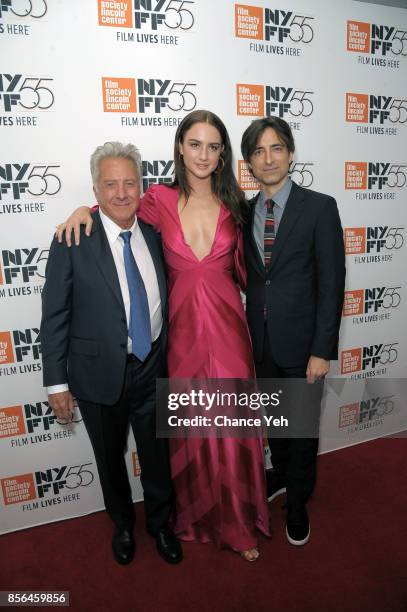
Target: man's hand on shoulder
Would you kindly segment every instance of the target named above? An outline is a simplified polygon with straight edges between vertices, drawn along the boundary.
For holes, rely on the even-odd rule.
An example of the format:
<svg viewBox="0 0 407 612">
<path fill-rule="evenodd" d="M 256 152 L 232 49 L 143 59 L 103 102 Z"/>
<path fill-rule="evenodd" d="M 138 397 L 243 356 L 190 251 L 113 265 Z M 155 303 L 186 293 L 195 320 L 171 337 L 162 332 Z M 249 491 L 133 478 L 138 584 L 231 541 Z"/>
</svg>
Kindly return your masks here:
<svg viewBox="0 0 407 612">
<path fill-rule="evenodd" d="M 74 404 L 72 394 L 68 391 L 63 391 L 63 392 L 51 394 L 48 395 L 48 401 L 54 412 L 58 420 L 71 421 L 74 413 Z"/>
<path fill-rule="evenodd" d="M 330 361 L 322 358 L 311 355 L 309 359 L 306 372 L 307 382 L 310 383 L 314 383 L 316 380 L 324 378 L 329 371 L 330 367 Z"/>
</svg>

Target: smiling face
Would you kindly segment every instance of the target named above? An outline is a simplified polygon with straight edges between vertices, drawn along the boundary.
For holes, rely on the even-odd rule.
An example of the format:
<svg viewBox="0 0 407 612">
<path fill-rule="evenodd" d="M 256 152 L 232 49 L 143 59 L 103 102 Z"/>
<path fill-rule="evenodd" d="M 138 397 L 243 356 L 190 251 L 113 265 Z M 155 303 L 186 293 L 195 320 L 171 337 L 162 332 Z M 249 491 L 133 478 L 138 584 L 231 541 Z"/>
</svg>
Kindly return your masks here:
<svg viewBox="0 0 407 612">
<path fill-rule="evenodd" d="M 106 157 L 100 161 L 99 168 L 99 174 L 97 185 L 93 187 L 95 195 L 103 213 L 124 230 L 132 226 L 139 203 L 140 197 L 140 182 L 135 164 L 129 159 L 121 157 Z"/>
<path fill-rule="evenodd" d="M 294 155 L 288 151 L 287 147 L 273 128 L 266 128 L 258 139 L 255 149 L 250 157 L 250 169 L 265 191 L 271 195 L 275 193 L 283 186 L 287 179 L 289 167 Z"/>
<path fill-rule="evenodd" d="M 179 150 L 183 157 L 186 172 L 187 180 L 192 178 L 205 179 L 209 177 L 216 169 L 218 165 L 220 156 L 224 148 L 222 142 L 221 136 L 218 130 L 213 126 L 207 123 L 196 123 L 185 133 L 183 141 L 179 143 Z"/>
</svg>

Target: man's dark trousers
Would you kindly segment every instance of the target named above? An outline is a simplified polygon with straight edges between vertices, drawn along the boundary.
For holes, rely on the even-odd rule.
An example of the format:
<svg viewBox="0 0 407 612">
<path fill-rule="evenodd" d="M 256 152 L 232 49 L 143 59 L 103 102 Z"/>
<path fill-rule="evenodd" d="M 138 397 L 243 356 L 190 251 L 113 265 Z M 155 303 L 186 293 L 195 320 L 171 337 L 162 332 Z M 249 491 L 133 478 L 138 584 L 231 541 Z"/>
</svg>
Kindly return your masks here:
<svg viewBox="0 0 407 612">
<path fill-rule="evenodd" d="M 144 502 L 147 530 L 153 535 L 167 525 L 172 505 L 173 494 L 171 484 L 167 444 L 165 439 L 156 439 L 155 404 L 155 378 L 165 376 L 163 361 L 159 339 L 154 344 L 151 352 L 143 363 L 133 355 L 128 356 L 123 389 L 120 399 L 114 406 L 96 404 L 78 399 L 80 409 L 95 454 L 106 510 L 118 528 L 132 530 L 134 521 L 133 503 L 124 455 L 127 442 L 128 426 L 130 422 L 137 445 L 137 450 L 141 471 L 141 481 L 144 493 Z"/>
</svg>

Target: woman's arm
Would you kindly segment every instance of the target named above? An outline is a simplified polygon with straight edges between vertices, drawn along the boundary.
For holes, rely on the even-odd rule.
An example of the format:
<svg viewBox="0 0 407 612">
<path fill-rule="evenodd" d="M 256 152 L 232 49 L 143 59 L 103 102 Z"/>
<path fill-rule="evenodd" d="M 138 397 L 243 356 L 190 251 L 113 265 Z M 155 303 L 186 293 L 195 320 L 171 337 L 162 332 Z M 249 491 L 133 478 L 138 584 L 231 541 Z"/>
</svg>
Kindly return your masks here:
<svg viewBox="0 0 407 612">
<path fill-rule="evenodd" d="M 137 217 L 146 223 L 152 225 L 156 231 L 160 231 L 160 218 L 159 211 L 158 192 L 157 185 L 152 185 L 145 193 L 143 197 L 141 198 L 139 206 L 137 210 Z"/>
<path fill-rule="evenodd" d="M 72 244 L 72 231 L 74 236 L 75 245 L 80 245 L 80 226 L 85 224 L 85 234 L 89 237 L 93 222 L 91 213 L 98 209 L 98 205 L 91 208 L 87 206 L 81 206 L 73 211 L 66 221 L 58 225 L 55 234 L 59 242 L 62 242 L 64 231 L 66 243 L 70 247 Z M 140 200 L 136 213 L 138 218 L 154 227 L 158 231 L 160 231 L 160 223 L 159 208 L 157 198 L 157 185 L 152 185 Z"/>
</svg>

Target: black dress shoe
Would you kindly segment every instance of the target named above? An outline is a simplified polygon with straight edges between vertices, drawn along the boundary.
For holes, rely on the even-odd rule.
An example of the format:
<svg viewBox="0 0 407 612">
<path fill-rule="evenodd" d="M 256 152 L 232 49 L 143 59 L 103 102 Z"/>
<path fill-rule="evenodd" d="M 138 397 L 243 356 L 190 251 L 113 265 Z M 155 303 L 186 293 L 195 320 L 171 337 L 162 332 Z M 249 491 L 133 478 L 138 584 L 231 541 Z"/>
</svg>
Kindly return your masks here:
<svg viewBox="0 0 407 612">
<path fill-rule="evenodd" d="M 113 553 L 115 558 L 118 563 L 123 565 L 127 564 L 131 562 L 134 556 L 135 548 L 135 544 L 132 533 L 125 529 L 116 529 L 112 539 L 112 547 Z"/>
<path fill-rule="evenodd" d="M 287 538 L 290 544 L 297 546 L 302 546 L 308 542 L 310 535 L 310 525 L 308 515 L 305 506 L 300 506 L 296 508 L 289 508 L 287 513 L 286 532 Z"/>
<path fill-rule="evenodd" d="M 267 498 L 269 502 L 270 502 L 279 495 L 286 492 L 286 485 L 282 473 L 275 469 L 267 469 L 266 472 L 267 494 Z"/>
<path fill-rule="evenodd" d="M 183 556 L 181 545 L 177 538 L 169 528 L 165 528 L 160 530 L 155 534 L 156 544 L 158 552 L 163 559 L 169 563 L 173 564 L 177 564 L 182 560 Z"/>
</svg>

